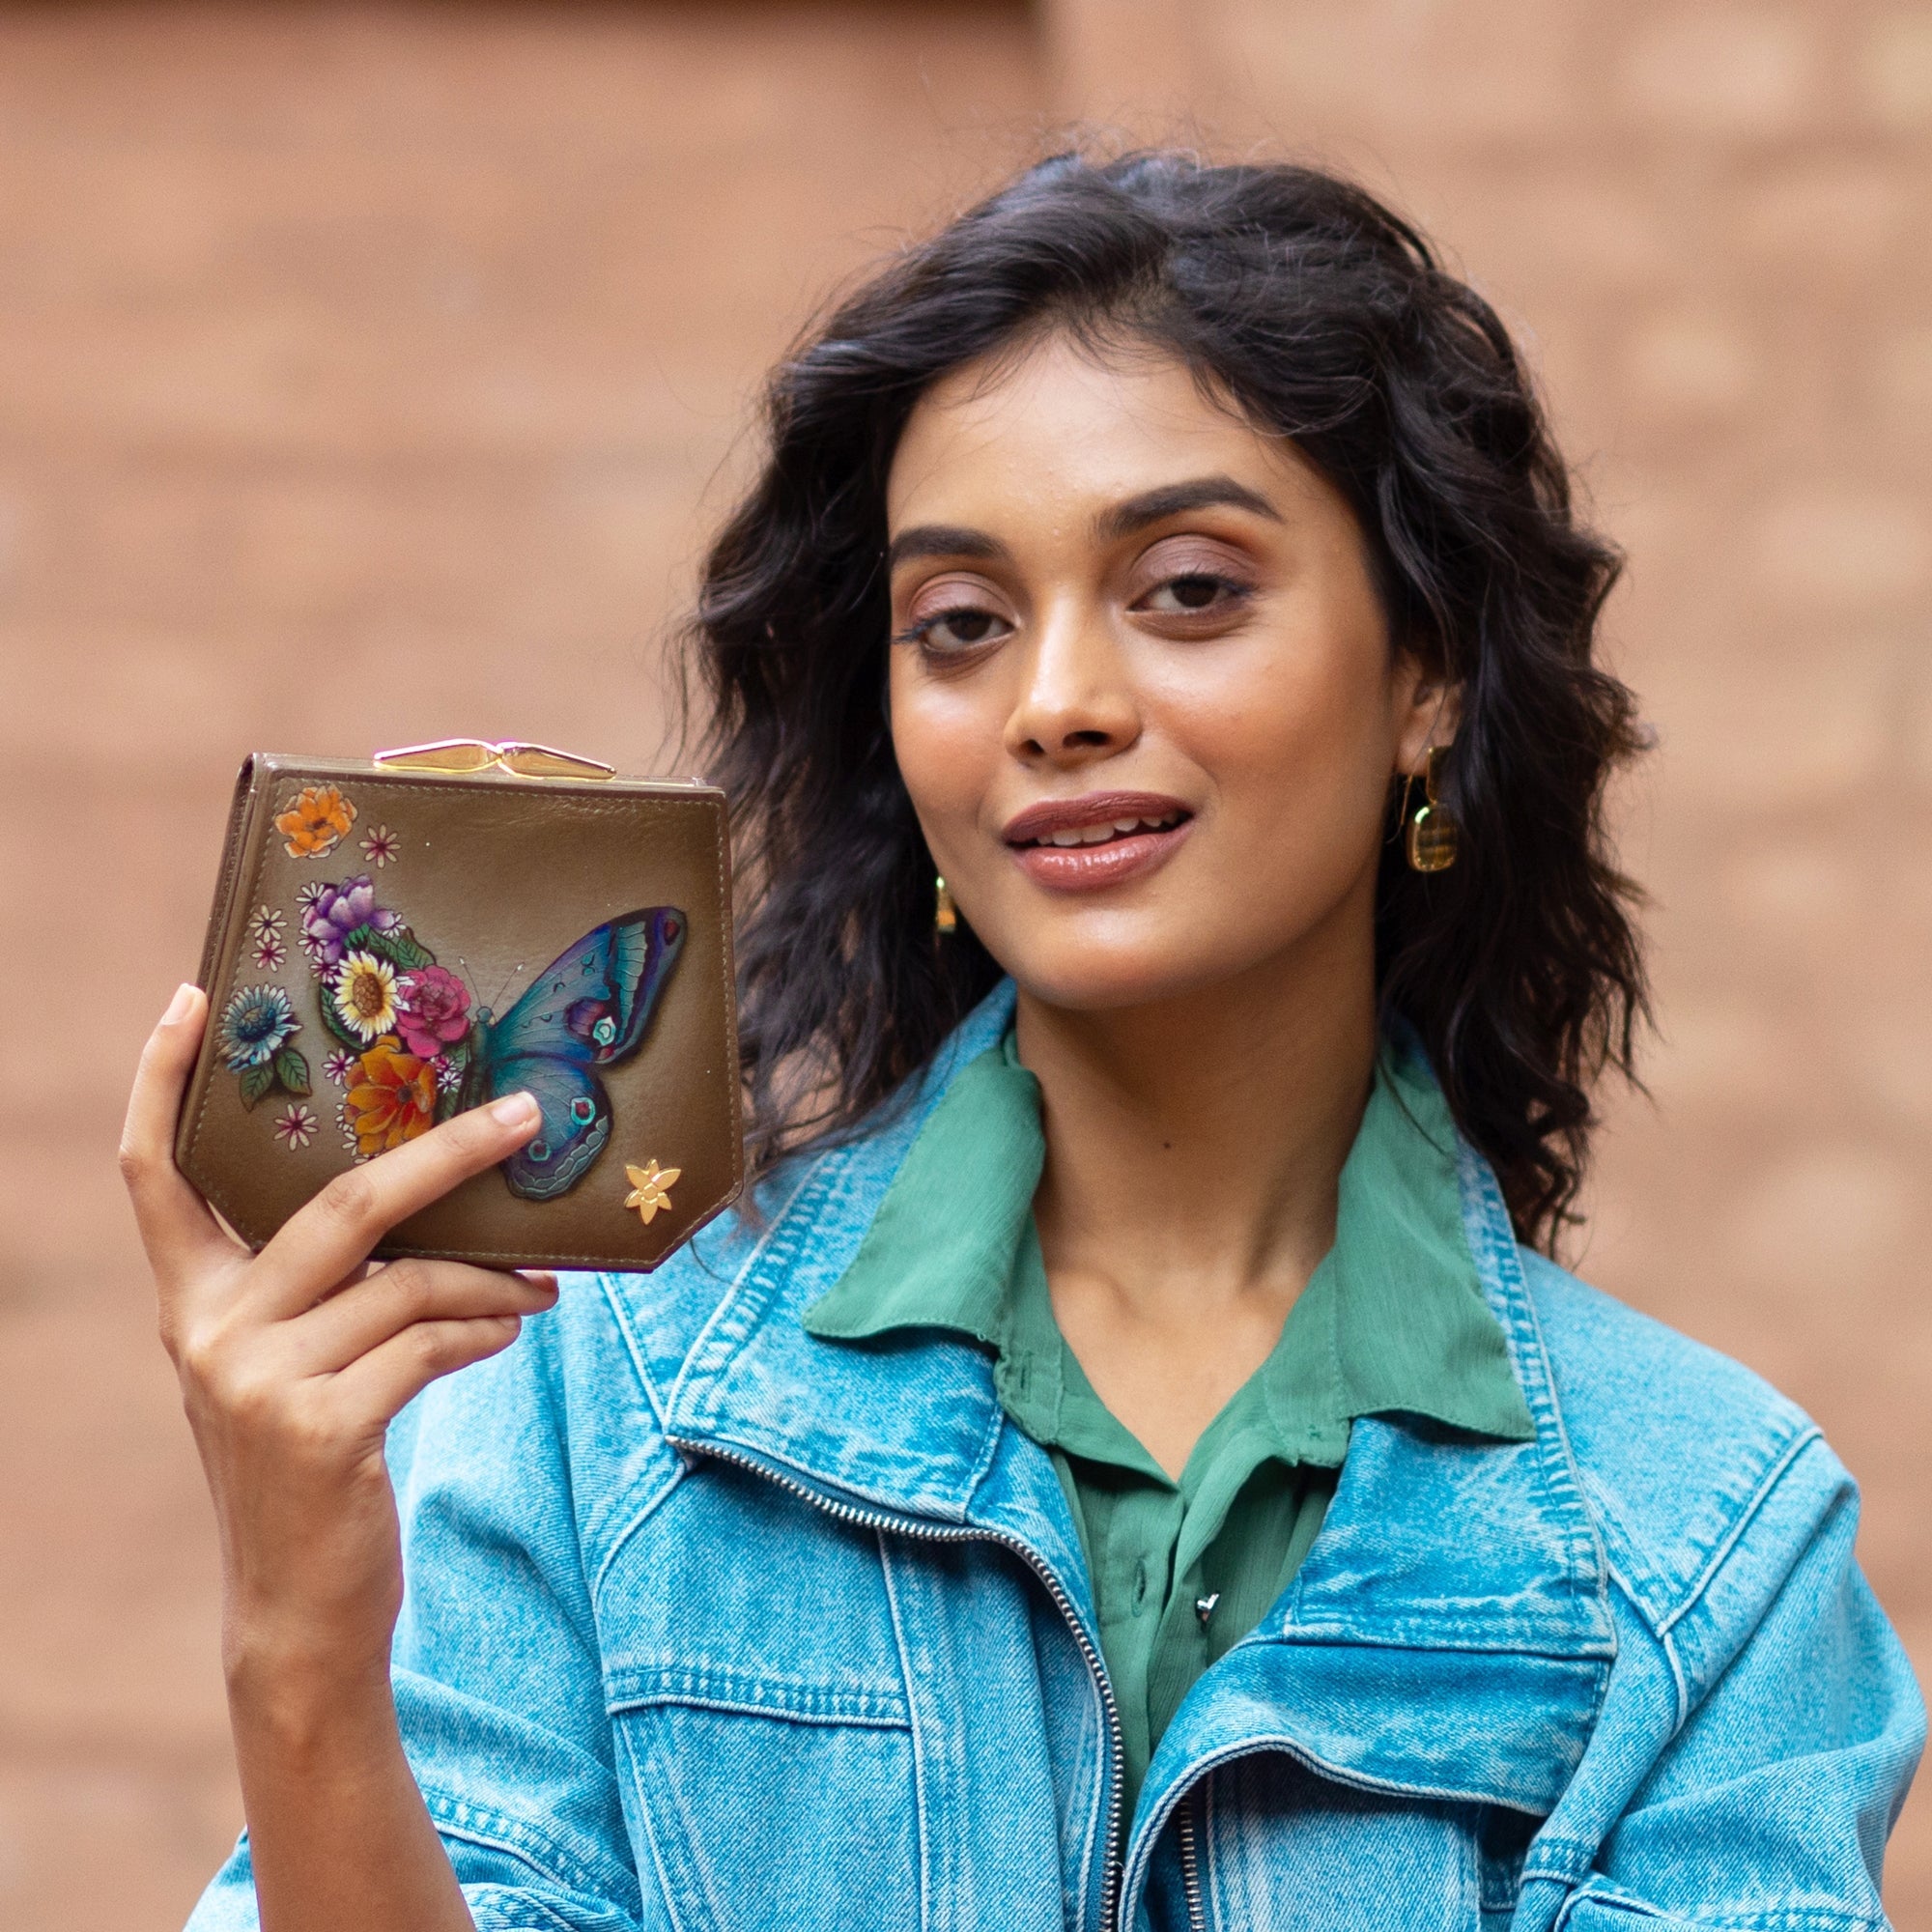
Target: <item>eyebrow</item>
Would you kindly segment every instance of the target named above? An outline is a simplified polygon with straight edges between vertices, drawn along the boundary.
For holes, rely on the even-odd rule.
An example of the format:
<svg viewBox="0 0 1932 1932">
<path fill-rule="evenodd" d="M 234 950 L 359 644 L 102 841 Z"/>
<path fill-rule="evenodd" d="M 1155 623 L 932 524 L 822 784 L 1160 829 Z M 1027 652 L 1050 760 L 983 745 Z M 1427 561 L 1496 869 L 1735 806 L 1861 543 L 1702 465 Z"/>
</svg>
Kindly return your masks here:
<svg viewBox="0 0 1932 1932">
<path fill-rule="evenodd" d="M 1095 520 L 1095 531 L 1103 540 L 1118 540 L 1170 517 L 1208 507 L 1236 507 L 1279 524 L 1284 519 L 1264 497 L 1226 474 L 1215 474 L 1152 489 L 1128 498 L 1101 513 Z"/>
<path fill-rule="evenodd" d="M 1111 507 L 1095 518 L 1095 531 L 1103 540 L 1117 541 L 1166 518 L 1208 507 L 1235 507 L 1280 524 L 1281 515 L 1263 496 L 1222 473 L 1151 489 Z M 983 559 L 1010 559 L 1009 548 L 987 533 L 963 526 L 927 525 L 911 527 L 893 539 L 885 555 L 889 571 L 916 558 L 960 556 Z"/>
<path fill-rule="evenodd" d="M 1006 546 L 988 534 L 967 526 L 931 525 L 910 527 L 892 540 L 886 554 L 888 570 L 896 569 L 901 563 L 917 558 L 959 556 L 986 559 L 1007 559 L 1010 554 Z"/>
</svg>

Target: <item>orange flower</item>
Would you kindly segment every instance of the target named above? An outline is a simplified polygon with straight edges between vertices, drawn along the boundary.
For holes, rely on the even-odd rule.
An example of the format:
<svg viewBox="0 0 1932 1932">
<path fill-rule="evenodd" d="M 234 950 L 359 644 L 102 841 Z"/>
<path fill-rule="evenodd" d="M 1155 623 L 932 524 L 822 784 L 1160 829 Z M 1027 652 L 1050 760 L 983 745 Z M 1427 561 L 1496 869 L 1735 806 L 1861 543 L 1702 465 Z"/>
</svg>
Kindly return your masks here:
<svg viewBox="0 0 1932 1932">
<path fill-rule="evenodd" d="M 284 836 L 286 852 L 292 857 L 320 857 L 330 851 L 348 833 L 356 815 L 355 809 L 335 786 L 306 787 L 274 820 L 275 829 Z"/>
<path fill-rule="evenodd" d="M 438 1094 L 433 1065 L 406 1052 L 395 1036 L 386 1036 L 359 1058 L 359 1080 L 348 1092 L 344 1105 L 344 1123 L 355 1135 L 358 1158 L 367 1158 L 397 1147 L 424 1133 L 434 1124 Z"/>
</svg>

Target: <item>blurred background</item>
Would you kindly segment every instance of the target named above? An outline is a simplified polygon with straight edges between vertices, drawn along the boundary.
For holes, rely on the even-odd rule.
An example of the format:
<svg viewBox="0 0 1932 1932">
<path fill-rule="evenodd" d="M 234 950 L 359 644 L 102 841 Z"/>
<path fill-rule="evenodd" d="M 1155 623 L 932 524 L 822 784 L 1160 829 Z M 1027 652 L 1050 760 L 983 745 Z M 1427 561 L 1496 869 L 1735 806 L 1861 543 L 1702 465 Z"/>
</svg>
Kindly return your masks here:
<svg viewBox="0 0 1932 1932">
<path fill-rule="evenodd" d="M 197 952 L 233 768 L 252 747 L 349 753 L 446 733 L 533 736 L 645 770 L 668 758 L 661 640 L 748 456 L 748 406 L 762 370 L 837 283 L 1080 125 L 1347 166 L 1422 222 L 1520 333 L 1601 522 L 1632 558 L 1609 617 L 1609 652 L 1660 730 L 1661 750 L 1617 801 L 1627 861 L 1650 889 L 1662 1025 L 1646 1099 L 1612 1096 L 1581 1272 L 1763 1372 L 1816 1414 L 1864 1487 L 1863 1562 L 1924 1674 L 1932 1660 L 1932 8 L 1862 1 L 1041 0 L 1041 4 L 443 5 L 0 5 L 0 1923 L 15 1932 L 176 1927 L 240 1824 L 222 1715 L 212 1527 L 111 1154 L 136 1045 Z M 1893 1840 L 1889 1895 L 1900 1927 L 1932 1932 L 1932 1794 L 1919 1793 Z"/>
</svg>

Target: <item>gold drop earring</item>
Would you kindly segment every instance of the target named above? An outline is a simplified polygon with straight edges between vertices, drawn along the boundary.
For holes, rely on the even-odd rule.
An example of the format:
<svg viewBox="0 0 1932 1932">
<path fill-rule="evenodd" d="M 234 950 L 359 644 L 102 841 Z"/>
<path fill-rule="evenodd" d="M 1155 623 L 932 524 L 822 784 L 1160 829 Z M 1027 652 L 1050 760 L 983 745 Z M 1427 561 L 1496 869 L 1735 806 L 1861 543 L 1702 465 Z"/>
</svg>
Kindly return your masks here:
<svg viewBox="0 0 1932 1932">
<path fill-rule="evenodd" d="M 934 926 L 935 933 L 942 936 L 953 934 L 957 925 L 956 907 L 944 877 L 935 875 L 935 896 Z"/>
<path fill-rule="evenodd" d="M 1432 746 L 1426 750 L 1423 773 L 1424 803 L 1406 820 L 1405 846 L 1407 863 L 1412 869 L 1424 874 L 1444 871 L 1455 864 L 1459 854 L 1459 826 L 1438 798 L 1439 768 L 1448 749 Z M 1405 784 L 1404 810 L 1406 816 L 1408 800 L 1416 774 L 1408 774 Z"/>
</svg>

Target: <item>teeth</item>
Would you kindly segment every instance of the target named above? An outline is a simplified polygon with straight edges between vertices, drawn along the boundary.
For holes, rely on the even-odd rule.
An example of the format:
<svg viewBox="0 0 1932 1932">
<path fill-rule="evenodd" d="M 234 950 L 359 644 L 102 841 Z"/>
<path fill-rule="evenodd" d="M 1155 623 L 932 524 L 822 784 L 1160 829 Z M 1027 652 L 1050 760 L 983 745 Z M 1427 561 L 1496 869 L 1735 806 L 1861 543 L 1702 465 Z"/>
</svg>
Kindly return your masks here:
<svg viewBox="0 0 1932 1932">
<path fill-rule="evenodd" d="M 1043 836 L 1036 842 L 1058 848 L 1070 848 L 1105 842 L 1118 835 L 1128 835 L 1141 830 L 1157 831 L 1167 829 L 1177 822 L 1176 816 L 1171 814 L 1159 819 L 1126 818 L 1090 826 L 1061 830 Z"/>
</svg>

